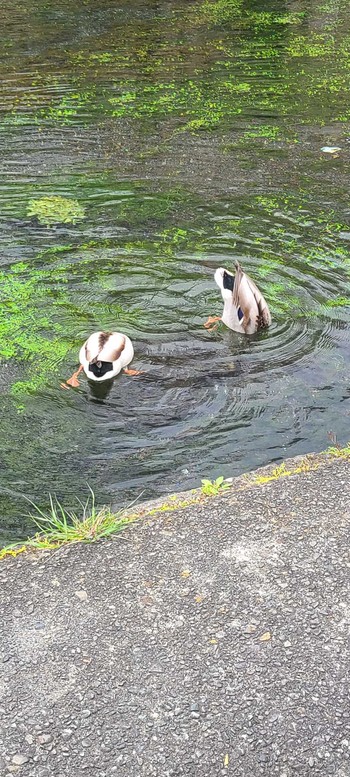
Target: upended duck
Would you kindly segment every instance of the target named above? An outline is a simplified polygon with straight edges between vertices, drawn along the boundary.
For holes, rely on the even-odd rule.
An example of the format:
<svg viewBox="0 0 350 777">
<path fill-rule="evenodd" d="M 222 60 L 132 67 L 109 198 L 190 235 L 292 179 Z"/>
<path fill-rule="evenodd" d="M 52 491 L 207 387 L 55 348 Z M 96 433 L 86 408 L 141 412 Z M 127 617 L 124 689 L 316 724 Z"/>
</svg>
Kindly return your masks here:
<svg viewBox="0 0 350 777">
<path fill-rule="evenodd" d="M 131 362 L 134 356 L 134 351 L 132 343 L 129 337 L 119 332 L 110 332 L 101 331 L 91 334 L 81 348 L 79 354 L 79 358 L 80 366 L 66 382 L 61 384 L 64 389 L 68 386 L 77 387 L 80 385 L 78 377 L 83 369 L 89 380 L 100 382 L 111 379 L 117 375 L 122 371 L 128 375 L 136 375 L 140 374 L 140 370 L 127 369 L 127 365 Z"/>
<path fill-rule="evenodd" d="M 210 316 L 204 325 L 210 332 L 217 328 L 212 325 L 221 320 L 228 327 L 234 331 L 249 335 L 268 327 L 271 322 L 271 315 L 266 301 L 254 282 L 243 270 L 240 264 L 236 261 L 236 270 L 235 275 L 224 268 L 218 268 L 215 273 L 214 278 L 221 291 L 224 302 L 224 308 L 222 316 Z"/>
</svg>

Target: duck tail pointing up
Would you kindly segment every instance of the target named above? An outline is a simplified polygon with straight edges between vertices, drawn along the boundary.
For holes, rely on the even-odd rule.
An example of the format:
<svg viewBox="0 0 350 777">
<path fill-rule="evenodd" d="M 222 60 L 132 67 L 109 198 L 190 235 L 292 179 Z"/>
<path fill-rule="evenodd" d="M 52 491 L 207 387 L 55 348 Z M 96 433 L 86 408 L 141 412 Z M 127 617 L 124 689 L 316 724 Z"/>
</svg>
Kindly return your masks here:
<svg viewBox="0 0 350 777">
<path fill-rule="evenodd" d="M 110 332 L 99 332 L 98 335 L 98 340 L 96 343 L 96 335 L 93 335 L 88 341 L 85 349 L 86 353 L 86 357 L 90 364 L 96 363 L 99 359 L 99 355 L 105 346 L 109 339 L 112 333 Z"/>
<path fill-rule="evenodd" d="M 99 337 L 99 342 L 98 344 L 99 352 L 101 352 L 109 339 L 110 338 L 112 333 L 110 332 L 100 332 Z"/>
</svg>

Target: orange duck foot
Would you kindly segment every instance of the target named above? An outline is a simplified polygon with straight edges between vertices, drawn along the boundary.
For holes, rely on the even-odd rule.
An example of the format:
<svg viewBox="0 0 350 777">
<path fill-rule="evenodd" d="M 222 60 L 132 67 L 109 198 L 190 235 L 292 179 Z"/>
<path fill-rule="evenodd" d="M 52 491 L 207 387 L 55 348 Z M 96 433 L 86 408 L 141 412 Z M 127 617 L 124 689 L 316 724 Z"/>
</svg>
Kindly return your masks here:
<svg viewBox="0 0 350 777">
<path fill-rule="evenodd" d="M 61 387 L 67 388 L 67 386 L 78 387 L 80 386 L 80 383 L 78 379 L 78 375 L 80 374 L 83 369 L 83 368 L 82 364 L 77 371 L 73 373 L 73 374 L 66 382 L 66 384 L 61 383 Z"/>
<path fill-rule="evenodd" d="M 125 368 L 124 367 L 123 373 L 130 376 L 136 376 L 144 373 L 142 372 L 144 371 Z"/>
<path fill-rule="evenodd" d="M 221 317 L 217 316 L 209 316 L 207 321 L 204 323 L 204 327 L 210 331 L 216 330 L 217 326 L 212 327 L 212 324 L 216 324 L 214 323 L 217 322 L 221 321 Z"/>
<path fill-rule="evenodd" d="M 80 382 L 74 374 L 73 376 L 66 381 L 67 386 L 78 387 L 80 386 Z"/>
</svg>

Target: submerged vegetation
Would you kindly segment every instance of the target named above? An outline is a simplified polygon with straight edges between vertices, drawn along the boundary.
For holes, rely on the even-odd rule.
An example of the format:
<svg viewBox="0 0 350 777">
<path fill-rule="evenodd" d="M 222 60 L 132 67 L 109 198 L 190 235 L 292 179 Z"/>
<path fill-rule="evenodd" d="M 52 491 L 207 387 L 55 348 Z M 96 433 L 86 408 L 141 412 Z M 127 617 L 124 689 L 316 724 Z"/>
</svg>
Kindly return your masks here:
<svg viewBox="0 0 350 777">
<path fill-rule="evenodd" d="M 75 47 L 65 49 L 64 75 L 65 89 L 60 74 L 37 70 L 31 84 L 26 84 L 4 120 L 6 126 L 33 123 L 45 128 L 49 125 L 82 125 L 89 116 L 89 122 L 108 118 L 165 121 L 172 120 L 171 128 L 193 133 L 227 127 L 243 112 L 251 110 L 263 119 L 266 112 L 275 114 L 280 138 L 288 142 L 288 122 L 283 121 L 292 111 L 299 114 L 299 123 L 350 122 L 350 115 L 344 107 L 349 101 L 350 34 L 338 31 L 338 21 L 327 6 L 306 5 L 297 12 L 252 9 L 242 0 L 205 0 L 170 9 L 166 21 L 161 13 L 154 15 L 151 29 L 141 24 L 127 25 L 124 45 L 112 30 L 104 38 L 89 36 L 88 44 L 77 51 Z M 346 12 L 340 0 L 336 3 L 339 14 Z"/>
<path fill-rule="evenodd" d="M 95 282 L 98 293 L 97 299 L 87 302 L 85 298 L 75 299 L 74 292 L 67 287 L 67 278 L 82 277 L 82 268 L 64 258 L 61 263 L 57 259 L 53 266 L 46 269 L 32 268 L 28 263 L 18 262 L 9 270 L 0 272 L 0 359 L 23 361 L 26 366 L 26 374 L 23 378 L 12 383 L 11 393 L 23 401 L 28 394 L 44 387 L 58 371 L 68 354 L 74 347 L 78 350 L 80 331 L 84 333 L 91 329 L 93 319 L 106 322 L 106 329 L 123 317 L 123 307 L 116 302 L 112 312 L 107 301 L 102 279 Z M 92 258 L 87 264 L 85 278 L 89 284 L 89 270 L 93 262 Z M 127 316 L 132 321 L 132 313 Z M 53 252 L 51 259 L 56 256 Z"/>
<path fill-rule="evenodd" d="M 39 199 L 31 199 L 28 204 L 27 215 L 36 217 L 40 224 L 50 226 L 57 223 L 70 224 L 74 224 L 78 221 L 83 219 L 85 214 L 85 210 L 76 200 L 70 199 L 60 196 L 47 196 Z"/>
</svg>

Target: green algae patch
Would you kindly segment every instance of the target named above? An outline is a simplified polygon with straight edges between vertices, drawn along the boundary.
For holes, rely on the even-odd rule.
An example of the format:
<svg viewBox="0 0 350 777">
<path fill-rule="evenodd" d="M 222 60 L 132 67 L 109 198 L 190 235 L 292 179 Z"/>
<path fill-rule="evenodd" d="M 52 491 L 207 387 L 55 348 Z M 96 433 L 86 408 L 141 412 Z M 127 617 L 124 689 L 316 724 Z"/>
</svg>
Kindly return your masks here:
<svg viewBox="0 0 350 777">
<path fill-rule="evenodd" d="M 226 24 L 230 22 L 235 21 L 241 16 L 242 0 L 205 0 L 197 13 L 201 14 L 203 22 L 208 22 L 212 24 Z"/>
<path fill-rule="evenodd" d="M 0 361 L 12 361 L 22 365 L 20 379 L 12 382 L 9 390 L 16 403 L 44 388 L 57 374 L 70 353 L 78 352 L 84 334 L 101 325 L 109 329 L 126 313 L 120 304 L 115 303 L 111 312 L 107 292 L 104 288 L 105 277 L 102 273 L 98 280 L 93 276 L 97 253 L 92 250 L 85 251 L 85 257 L 78 263 L 66 256 L 70 247 L 53 247 L 38 256 L 55 259 L 55 249 L 63 258 L 61 263 L 57 260 L 54 265 L 43 269 L 32 266 L 24 262 L 19 262 L 11 267 L 0 271 Z M 68 287 L 68 279 L 78 278 L 82 289 L 94 285 L 95 295 L 93 299 L 87 299 L 83 293 L 77 297 Z M 138 312 L 128 311 L 128 326 Z"/>
<path fill-rule="evenodd" d="M 48 301 L 48 293 L 44 282 L 46 277 L 43 271 L 30 269 L 25 263 L 19 263 L 10 271 L 0 272 L 0 359 L 7 360 L 13 359 L 24 361 L 28 366 L 29 378 L 12 384 L 11 395 L 18 397 L 41 387 L 45 381 L 47 376 L 59 362 L 65 358 L 74 341 L 64 337 L 58 320 L 62 295 L 58 301 L 52 295 Z M 69 302 L 66 294 L 62 292 L 64 302 Z"/>
<path fill-rule="evenodd" d="M 48 226 L 60 223 L 69 224 L 74 224 L 85 218 L 85 208 L 81 206 L 77 200 L 58 196 L 48 196 L 37 199 L 31 199 L 28 204 L 27 215 L 36 217 L 40 224 Z"/>
<path fill-rule="evenodd" d="M 329 300 L 325 303 L 326 307 L 336 308 L 337 307 L 350 307 L 350 297 L 344 297 L 340 296 Z"/>
</svg>

